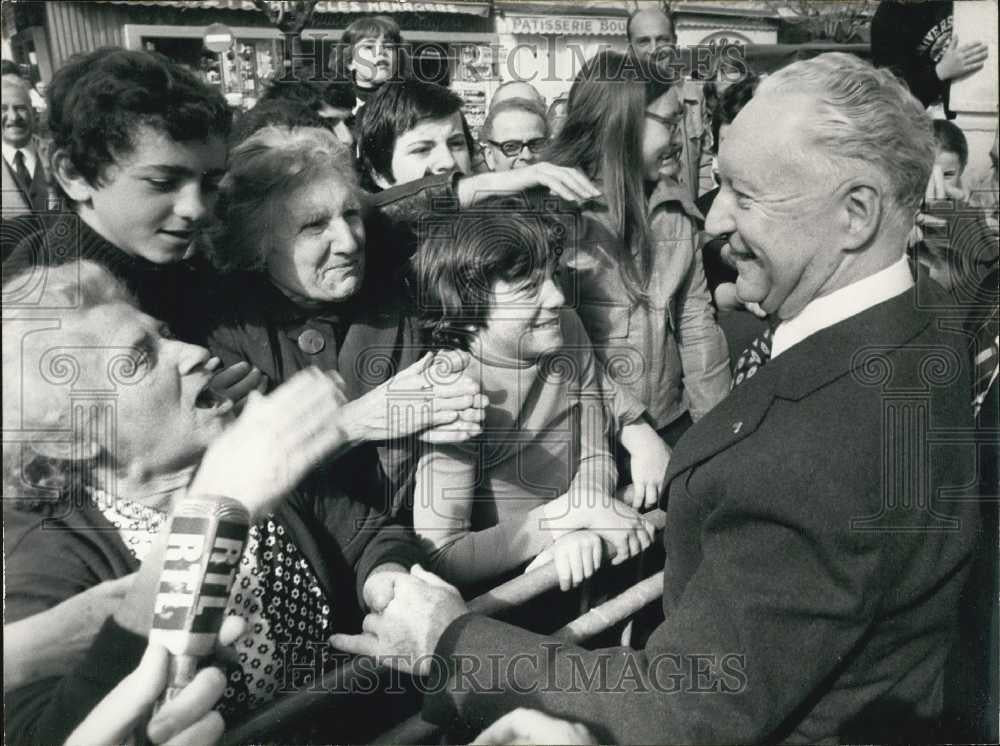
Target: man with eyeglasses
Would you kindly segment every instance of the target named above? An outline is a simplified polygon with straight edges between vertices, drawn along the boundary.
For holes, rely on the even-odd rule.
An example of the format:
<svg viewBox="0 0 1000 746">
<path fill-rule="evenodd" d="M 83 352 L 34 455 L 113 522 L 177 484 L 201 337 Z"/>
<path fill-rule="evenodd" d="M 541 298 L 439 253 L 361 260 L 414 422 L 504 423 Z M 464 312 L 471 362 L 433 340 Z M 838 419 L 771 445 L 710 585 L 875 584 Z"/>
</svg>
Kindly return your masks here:
<svg viewBox="0 0 1000 746">
<path fill-rule="evenodd" d="M 548 141 L 549 129 L 544 110 L 533 101 L 521 98 L 514 98 L 499 102 L 491 108 L 480 134 L 485 161 L 492 172 L 504 172 L 525 167 L 535 162 Z"/>
</svg>

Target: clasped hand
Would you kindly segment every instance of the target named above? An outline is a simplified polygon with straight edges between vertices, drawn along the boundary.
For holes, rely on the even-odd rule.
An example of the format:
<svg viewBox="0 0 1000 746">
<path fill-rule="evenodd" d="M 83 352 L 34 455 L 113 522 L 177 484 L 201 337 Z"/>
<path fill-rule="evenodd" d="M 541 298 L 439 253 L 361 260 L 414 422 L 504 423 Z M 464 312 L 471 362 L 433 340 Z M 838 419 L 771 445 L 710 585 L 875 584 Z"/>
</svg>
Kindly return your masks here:
<svg viewBox="0 0 1000 746">
<path fill-rule="evenodd" d="M 469 611 L 457 589 L 415 564 L 409 574 L 387 572 L 370 576 L 367 584 L 380 584 L 379 588 L 366 589 L 366 597 L 380 600 L 372 605 L 372 611 L 363 620 L 362 633 L 357 635 L 335 634 L 329 640 L 334 647 L 349 653 L 374 657 L 378 663 L 415 675 L 426 676 L 431 672 L 434 651 L 441 636 L 451 622 Z"/>
</svg>

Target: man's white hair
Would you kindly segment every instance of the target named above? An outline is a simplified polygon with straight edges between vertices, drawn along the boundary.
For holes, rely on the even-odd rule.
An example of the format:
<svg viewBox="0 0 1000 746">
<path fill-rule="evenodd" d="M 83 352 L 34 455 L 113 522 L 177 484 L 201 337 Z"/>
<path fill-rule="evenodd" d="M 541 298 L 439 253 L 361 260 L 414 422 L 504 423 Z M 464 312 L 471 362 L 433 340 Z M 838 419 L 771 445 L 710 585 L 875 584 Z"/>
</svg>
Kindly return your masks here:
<svg viewBox="0 0 1000 746">
<path fill-rule="evenodd" d="M 754 97 L 774 93 L 795 93 L 813 96 L 819 103 L 812 112 L 809 134 L 814 142 L 826 150 L 830 163 L 849 161 L 876 169 L 881 176 L 889 198 L 910 217 L 919 206 L 924 196 L 935 157 L 935 146 L 931 119 L 903 82 L 887 69 L 878 69 L 854 55 L 836 52 L 823 54 L 809 60 L 796 62 L 764 78 Z"/>
</svg>

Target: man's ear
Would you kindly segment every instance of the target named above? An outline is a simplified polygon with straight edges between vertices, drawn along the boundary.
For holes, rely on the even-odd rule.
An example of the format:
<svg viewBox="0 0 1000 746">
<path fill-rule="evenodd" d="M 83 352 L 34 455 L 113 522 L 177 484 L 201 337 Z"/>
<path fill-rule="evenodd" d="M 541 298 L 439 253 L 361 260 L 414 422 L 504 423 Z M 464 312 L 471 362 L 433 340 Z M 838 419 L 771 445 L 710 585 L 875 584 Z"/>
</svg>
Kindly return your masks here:
<svg viewBox="0 0 1000 746">
<path fill-rule="evenodd" d="M 95 188 L 79 173 L 69 156 L 64 150 L 59 149 L 52 155 L 51 160 L 53 174 L 68 197 L 75 202 L 84 203 L 90 200 Z"/>
<path fill-rule="evenodd" d="M 496 171 L 496 166 L 494 154 L 492 148 L 487 145 L 483 145 L 481 148 L 485 162 L 490 170 L 491 171 Z"/>
<path fill-rule="evenodd" d="M 843 198 L 843 207 L 846 220 L 846 230 L 844 234 L 844 249 L 848 251 L 858 250 L 868 245 L 877 232 L 883 219 L 882 195 L 876 186 L 863 183 L 856 183 L 848 186 Z"/>
</svg>

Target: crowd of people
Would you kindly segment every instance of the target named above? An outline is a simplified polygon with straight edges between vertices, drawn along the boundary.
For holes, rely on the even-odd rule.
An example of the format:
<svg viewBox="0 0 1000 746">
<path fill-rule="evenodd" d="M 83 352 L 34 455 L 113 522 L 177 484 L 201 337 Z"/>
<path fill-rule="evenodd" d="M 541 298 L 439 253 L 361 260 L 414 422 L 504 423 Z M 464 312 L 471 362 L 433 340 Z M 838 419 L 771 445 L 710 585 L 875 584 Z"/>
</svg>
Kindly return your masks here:
<svg viewBox="0 0 1000 746">
<path fill-rule="evenodd" d="M 352 23 L 329 82 L 279 79 L 253 109 L 233 115 L 218 90 L 159 54 L 106 47 L 68 60 L 46 89 L 48 140 L 39 139 L 27 84 L 3 75 L 3 313 L 6 738 L 12 743 L 113 743 L 141 730 L 152 743 L 209 743 L 347 654 L 368 655 L 417 679 L 438 672 L 443 682 L 423 697 L 424 717 L 480 743 L 663 743 L 935 739 L 943 726 L 947 669 L 969 584 L 997 582 L 976 551 L 996 535 L 988 505 L 944 495 L 995 494 L 997 394 L 997 143 L 990 184 L 972 189 L 963 178 L 969 149 L 957 125 L 932 118 L 896 75 L 851 55 L 832 52 L 727 86 L 715 106 L 660 56 L 677 42 L 669 16 L 647 9 L 630 18 L 627 52 L 599 51 L 551 106 L 523 80 L 499 87 L 479 133 L 471 132 L 455 92 L 407 75 L 399 26 L 384 16 Z M 148 637 L 173 514 L 204 495 L 237 499 L 252 517 L 218 639 L 227 651 L 148 719 L 168 677 L 169 656 Z M 590 650 L 550 640 L 574 591 L 612 564 L 651 574 L 654 556 L 664 564 L 663 603 L 634 645 Z M 382 691 L 356 696 L 352 717 L 287 724 L 280 740 L 368 742 L 388 726 Z M 561 590 L 528 604 L 513 623 L 470 613 L 465 602 L 513 576 L 552 565 Z M 713 154 L 714 190 L 697 187 L 702 153 Z M 661 537 L 652 511 L 666 511 Z"/>
</svg>

